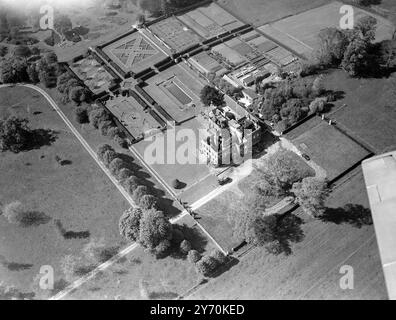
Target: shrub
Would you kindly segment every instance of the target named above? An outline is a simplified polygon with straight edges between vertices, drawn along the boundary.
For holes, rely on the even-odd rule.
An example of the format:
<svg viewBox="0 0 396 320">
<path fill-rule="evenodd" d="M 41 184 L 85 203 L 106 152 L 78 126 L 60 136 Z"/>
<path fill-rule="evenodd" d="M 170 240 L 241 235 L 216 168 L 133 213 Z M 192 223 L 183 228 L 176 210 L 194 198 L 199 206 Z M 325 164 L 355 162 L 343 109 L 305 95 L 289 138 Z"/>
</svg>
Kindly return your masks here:
<svg viewBox="0 0 396 320">
<path fill-rule="evenodd" d="M 133 194 L 133 193 L 135 190 L 140 184 L 140 180 L 136 176 L 132 176 L 132 175 L 126 179 L 123 184 L 125 189 L 129 194 Z"/>
<path fill-rule="evenodd" d="M 187 254 L 192 248 L 192 247 L 191 243 L 187 240 L 183 240 L 180 244 L 180 249 L 182 253 Z"/>
<path fill-rule="evenodd" d="M 145 186 L 138 186 L 135 190 L 132 195 L 133 200 L 137 203 L 139 202 L 139 199 L 145 195 L 148 195 L 149 193 L 149 189 Z"/>
<path fill-rule="evenodd" d="M 118 172 L 117 177 L 117 178 L 119 181 L 123 181 L 127 179 L 132 175 L 132 171 L 127 168 L 123 168 Z"/>
<path fill-rule="evenodd" d="M 114 139 L 115 137 L 116 136 L 121 134 L 121 130 L 117 127 L 114 126 L 114 123 L 112 127 L 108 128 L 107 135 L 109 138 Z"/>
<path fill-rule="evenodd" d="M 70 255 L 66 255 L 61 261 L 60 265 L 62 270 L 65 275 L 65 279 L 69 282 L 73 281 L 76 275 L 77 271 L 81 266 L 81 259 L 76 257 L 77 256 Z"/>
<path fill-rule="evenodd" d="M 190 250 L 187 255 L 187 258 L 189 262 L 195 264 L 200 260 L 202 256 L 201 255 L 198 251 L 194 250 Z"/>
<path fill-rule="evenodd" d="M 99 146 L 97 151 L 97 155 L 99 159 L 99 160 L 103 162 L 103 158 L 106 151 L 113 151 L 114 153 L 114 149 L 111 146 L 107 144 L 104 144 Z"/>
<path fill-rule="evenodd" d="M 119 158 L 114 158 L 109 165 L 109 169 L 111 173 L 115 176 L 117 176 L 121 169 L 124 168 L 124 164 L 123 160 Z"/>
<path fill-rule="evenodd" d="M 111 118 L 107 111 L 103 108 L 95 108 L 97 109 L 93 109 L 89 114 L 89 121 L 92 126 L 97 129 L 98 129 L 99 125 L 100 122 L 108 120 L 111 120 Z"/>
<path fill-rule="evenodd" d="M 115 252 L 114 248 L 106 248 L 106 246 L 105 242 L 103 238 L 99 239 L 92 238 L 89 243 L 87 243 L 84 247 L 82 251 L 86 258 L 93 263 L 97 264 L 98 263 L 102 263 L 110 259 L 115 253 Z"/>
<path fill-rule="evenodd" d="M 171 247 L 171 242 L 167 239 L 166 239 L 162 241 L 155 247 L 154 252 L 157 258 L 163 258 L 168 252 Z"/>
<path fill-rule="evenodd" d="M 124 212 L 119 221 L 119 227 L 120 235 L 124 237 L 126 239 L 132 241 L 137 241 L 139 237 L 140 227 L 140 220 L 142 216 L 142 210 L 139 208 L 130 208 Z"/>
<path fill-rule="evenodd" d="M 156 208 L 157 204 L 157 198 L 152 195 L 143 195 L 137 201 L 139 206 L 144 210 L 155 208 Z"/>
<path fill-rule="evenodd" d="M 113 126 L 113 122 L 110 120 L 105 120 L 103 121 L 99 121 L 98 126 L 98 127 L 100 131 L 103 136 L 108 136 L 108 130 Z"/>
<path fill-rule="evenodd" d="M 116 159 L 117 155 L 117 153 L 115 151 L 111 150 L 106 150 L 103 156 L 103 162 L 106 167 L 108 167 L 113 160 Z"/>
<path fill-rule="evenodd" d="M 76 121 L 81 124 L 84 123 L 88 123 L 89 121 L 88 113 L 86 108 L 82 107 L 78 107 L 75 109 L 75 113 Z"/>
<path fill-rule="evenodd" d="M 19 225 L 22 221 L 24 216 L 24 208 L 21 202 L 19 201 L 14 201 L 5 206 L 3 212 L 4 210 L 4 216 L 8 221 L 10 223 Z"/>
</svg>

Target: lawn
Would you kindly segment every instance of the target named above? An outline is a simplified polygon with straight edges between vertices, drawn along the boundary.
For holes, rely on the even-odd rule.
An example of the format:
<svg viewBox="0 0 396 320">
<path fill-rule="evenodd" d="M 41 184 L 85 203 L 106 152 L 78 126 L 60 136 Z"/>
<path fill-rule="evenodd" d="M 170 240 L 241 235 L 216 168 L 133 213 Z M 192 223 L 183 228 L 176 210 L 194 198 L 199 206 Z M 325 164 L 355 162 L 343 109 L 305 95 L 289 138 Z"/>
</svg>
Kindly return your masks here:
<svg viewBox="0 0 396 320">
<path fill-rule="evenodd" d="M 292 246 L 292 254 L 287 257 L 283 254 L 276 256 L 269 254 L 263 249 L 257 248 L 242 258 L 238 264 L 222 275 L 202 287 L 188 298 L 195 299 L 305 299 L 386 299 L 387 295 L 373 226 L 369 225 L 359 228 L 347 223 L 342 223 L 342 218 L 338 220 L 339 224 L 312 219 L 307 217 L 299 209 L 296 213 L 302 216 L 305 222 L 301 227 L 304 234 L 304 240 Z M 328 208 L 335 208 L 345 220 L 350 213 L 343 211 L 342 207 L 348 203 L 359 205 L 357 209 L 365 213 L 369 207 L 362 173 L 359 168 L 339 185 L 337 189 L 333 192 L 327 202 Z M 339 268 L 344 265 L 351 265 L 354 269 L 354 290 L 342 290 L 339 285 L 341 276 Z"/>
<path fill-rule="evenodd" d="M 318 125 L 314 127 L 292 140 L 293 144 L 303 153 L 307 154 L 312 160 L 326 171 L 328 180 L 332 180 L 368 156 L 370 152 L 358 144 L 343 133 L 338 130 L 335 126 L 330 126 L 326 121 L 321 121 Z"/>
<path fill-rule="evenodd" d="M 138 247 L 102 273 L 82 286 L 66 297 L 66 299 L 129 299 L 133 300 L 144 299 L 173 299 L 193 287 L 201 278 L 199 274 L 195 271 L 195 267 L 183 257 L 174 257 L 170 256 L 163 259 L 157 259 L 145 251 L 140 247 Z M 205 236 L 192 218 L 187 215 L 177 223 L 188 226 L 189 239 L 193 247 L 202 253 L 209 253 L 217 247 Z"/>
<path fill-rule="evenodd" d="M 375 79 L 354 79 L 349 77 L 342 70 L 336 70 L 328 74 L 325 78 L 325 87 L 330 90 L 341 91 L 345 91 L 345 96 L 343 100 L 338 101 L 339 105 L 347 104 L 345 107 L 336 109 L 334 113 L 331 113 L 331 118 L 337 121 L 338 125 L 345 129 L 350 135 L 361 141 L 376 153 L 382 153 L 384 149 L 391 147 L 396 147 L 396 110 L 392 90 L 394 90 L 394 83 L 391 78 Z"/>
<path fill-rule="evenodd" d="M 59 262 L 65 255 L 79 253 L 82 247 L 92 238 L 103 238 L 108 246 L 119 247 L 125 245 L 118 232 L 118 220 L 123 211 L 130 206 L 56 113 L 42 96 L 28 88 L 0 88 L 0 116 L 15 115 L 29 118 L 32 129 L 41 129 L 42 139 L 30 150 L 15 154 L 8 152 L 1 153 L 0 169 L 2 176 L 0 183 L 0 201 L 5 205 L 17 199 L 27 206 L 27 209 L 39 213 L 40 218 L 35 225 L 22 227 L 10 224 L 5 218 L 0 216 L 0 231 L 2 238 L 0 245 L 0 254 L 2 258 L 0 269 L 0 278 L 8 284 L 12 284 L 24 292 L 31 291 L 33 279 L 38 273 L 41 265 L 51 265 L 58 279 L 62 277 Z M 55 219 L 59 219 L 66 231 L 75 232 L 73 237 L 63 237 L 54 225 Z M 62 166 L 55 159 L 56 154 L 64 161 Z M 53 134 L 43 131 L 47 129 L 53 130 Z M 36 299 L 41 296 L 37 291 Z"/>
<path fill-rule="evenodd" d="M 243 20 L 256 26 L 260 26 L 267 23 L 281 19 L 285 17 L 299 13 L 328 3 L 330 0 L 246 0 L 242 1 L 238 0 L 219 0 L 219 5 Z"/>
<path fill-rule="evenodd" d="M 320 30 L 329 27 L 339 27 L 341 18 L 340 9 L 344 4 L 336 1 L 328 4 L 324 6 L 312 9 L 297 15 L 291 16 L 276 22 L 259 27 L 261 31 L 277 39 L 286 46 L 303 55 L 309 56 L 318 45 L 318 34 Z M 393 31 L 393 27 L 391 23 L 385 19 L 377 15 L 372 14 L 354 7 L 354 18 L 356 22 L 362 17 L 369 15 L 374 16 L 377 20 L 377 26 L 376 41 L 380 41 L 391 38 Z"/>
</svg>

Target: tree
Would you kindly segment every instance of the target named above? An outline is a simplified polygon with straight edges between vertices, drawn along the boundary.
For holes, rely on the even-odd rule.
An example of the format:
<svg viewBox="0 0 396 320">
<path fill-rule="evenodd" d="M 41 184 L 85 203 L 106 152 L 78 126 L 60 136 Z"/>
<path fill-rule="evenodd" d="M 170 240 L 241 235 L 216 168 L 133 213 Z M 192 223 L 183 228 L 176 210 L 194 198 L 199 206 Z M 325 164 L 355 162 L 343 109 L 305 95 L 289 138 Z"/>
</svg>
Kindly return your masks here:
<svg viewBox="0 0 396 320">
<path fill-rule="evenodd" d="M 90 123 L 94 128 L 98 129 L 99 125 L 100 122 L 102 121 L 111 120 L 111 117 L 107 111 L 103 108 L 96 108 L 89 112 L 89 119 Z"/>
<path fill-rule="evenodd" d="M 55 52 L 51 51 L 51 52 L 46 53 L 44 57 L 44 58 L 48 65 L 49 64 L 54 64 L 58 62 L 58 60 L 57 56 Z"/>
<path fill-rule="evenodd" d="M 119 229 L 121 236 L 130 241 L 137 241 L 139 237 L 140 231 L 140 221 L 142 217 L 143 214 L 141 209 L 139 208 L 130 208 L 124 212 L 119 221 Z"/>
<path fill-rule="evenodd" d="M 11 57 L 7 59 L 3 59 L 0 63 L 0 80 L 4 83 L 11 83 L 24 82 L 29 80 L 27 72 L 27 65 L 26 60 L 14 57 Z"/>
<path fill-rule="evenodd" d="M 147 194 L 142 196 L 138 199 L 138 205 L 144 210 L 155 208 L 157 207 L 157 198 L 152 195 Z"/>
<path fill-rule="evenodd" d="M 157 252 L 163 250 L 165 245 L 166 246 L 170 247 L 170 240 L 172 240 L 172 224 L 167 220 L 162 212 L 154 209 L 151 209 L 144 212 L 140 222 L 140 228 L 139 243 L 146 248 L 153 250 Z"/>
<path fill-rule="evenodd" d="M 115 151 L 111 150 L 107 150 L 103 155 L 103 161 L 102 161 L 107 168 L 113 160 L 117 157 L 117 153 Z"/>
<path fill-rule="evenodd" d="M 320 64 L 324 66 L 339 65 L 343 58 L 344 54 L 349 42 L 347 34 L 344 30 L 340 30 L 336 28 L 325 28 L 319 32 L 319 46 L 317 54 L 318 58 Z"/>
<path fill-rule="evenodd" d="M 196 264 L 201 258 L 202 257 L 200 253 L 196 250 L 190 250 L 188 253 L 187 258 L 190 263 Z"/>
<path fill-rule="evenodd" d="M 370 62 L 368 50 L 369 43 L 367 41 L 357 38 L 352 41 L 347 48 L 342 61 L 341 67 L 352 76 L 356 76 L 360 75 L 366 71 Z"/>
<path fill-rule="evenodd" d="M 103 144 L 98 147 L 97 152 L 98 159 L 103 162 L 103 158 L 106 151 L 114 151 L 113 147 L 107 144 Z"/>
<path fill-rule="evenodd" d="M 30 82 L 35 83 L 33 84 L 40 82 L 39 75 L 36 64 L 34 63 L 32 63 L 28 65 L 26 70 L 29 78 Z"/>
<path fill-rule="evenodd" d="M 76 121 L 81 124 L 86 123 L 90 122 L 89 121 L 88 113 L 86 108 L 82 107 L 77 107 L 75 110 Z"/>
<path fill-rule="evenodd" d="M 325 93 L 324 79 L 323 75 L 319 75 L 321 76 L 316 77 L 313 83 L 312 88 L 312 92 L 314 96 L 319 96 Z"/>
<path fill-rule="evenodd" d="M 77 104 L 81 104 L 80 103 L 88 100 L 90 96 L 90 94 L 89 90 L 81 86 L 76 86 L 69 89 L 69 99 L 73 101 Z"/>
<path fill-rule="evenodd" d="M 125 189 L 129 194 L 133 194 L 133 193 L 140 184 L 141 184 L 140 179 L 135 176 L 131 176 L 127 178 L 123 183 Z"/>
<path fill-rule="evenodd" d="M 200 97 L 201 101 L 204 105 L 209 106 L 212 104 L 216 106 L 220 106 L 224 104 L 224 95 L 219 92 L 216 88 L 207 85 L 201 90 Z"/>
<path fill-rule="evenodd" d="M 115 126 L 108 128 L 107 132 L 107 136 L 112 139 L 116 138 L 115 137 L 115 136 L 119 136 L 121 134 L 121 130 L 117 127 L 113 127 Z"/>
<path fill-rule="evenodd" d="M 134 191 L 132 195 L 132 199 L 137 203 L 139 202 L 139 199 L 145 195 L 148 195 L 149 193 L 149 189 L 145 186 L 138 186 Z"/>
<path fill-rule="evenodd" d="M 108 136 L 108 133 L 111 128 L 114 128 L 114 124 L 113 121 L 109 120 L 103 120 L 105 121 L 100 121 L 98 126 L 99 130 L 103 136 Z"/>
<path fill-rule="evenodd" d="M 375 40 L 376 31 L 377 23 L 377 19 L 369 15 L 364 15 L 366 16 L 361 17 L 357 22 L 354 29 L 360 32 L 361 38 L 366 41 L 371 42 Z"/>
<path fill-rule="evenodd" d="M 192 247 L 191 243 L 187 240 L 183 240 L 180 244 L 180 249 L 183 254 L 187 254 L 191 251 Z"/>
<path fill-rule="evenodd" d="M 123 181 L 127 179 L 132 175 L 132 171 L 130 169 L 126 168 L 122 168 L 122 170 L 121 168 L 117 175 L 117 179 L 120 181 Z"/>
<path fill-rule="evenodd" d="M 109 165 L 109 169 L 112 174 L 116 176 L 117 176 L 121 169 L 124 168 L 125 165 L 123 160 L 119 158 L 114 158 Z"/>
<path fill-rule="evenodd" d="M 207 276 L 211 274 L 218 266 L 218 262 L 211 256 L 205 256 L 201 258 L 196 264 L 197 271 L 205 276 Z"/>
<path fill-rule="evenodd" d="M 297 122 L 302 118 L 304 114 L 302 110 L 304 106 L 303 100 L 299 99 L 290 99 L 283 105 L 281 110 L 280 111 L 281 116 L 283 120 L 287 120 L 288 123 L 293 124 Z"/>
<path fill-rule="evenodd" d="M 6 119 L 0 119 L 0 151 L 5 151 L 9 150 L 12 152 L 17 153 L 21 151 L 26 147 L 30 140 L 32 131 L 28 126 L 28 119 L 21 119 L 11 116 Z"/>
<path fill-rule="evenodd" d="M 4 57 L 8 52 L 8 47 L 4 46 L 5 45 L 0 45 L 0 57 Z"/>
<path fill-rule="evenodd" d="M 396 39 L 392 39 L 394 40 L 386 40 L 382 41 L 380 45 L 381 63 L 385 65 L 387 69 L 388 68 L 394 68 L 396 65 Z"/>
<path fill-rule="evenodd" d="M 324 112 L 326 104 L 326 99 L 322 98 L 317 98 L 311 102 L 309 106 L 309 109 L 311 114 L 316 113 L 320 113 Z"/>
<path fill-rule="evenodd" d="M 313 217 L 317 217 L 321 215 L 324 211 L 324 202 L 329 192 L 326 181 L 315 177 L 307 177 L 302 180 L 302 182 L 297 182 L 293 184 L 292 192 L 296 195 L 296 200 L 300 205 L 305 212 Z"/>
</svg>

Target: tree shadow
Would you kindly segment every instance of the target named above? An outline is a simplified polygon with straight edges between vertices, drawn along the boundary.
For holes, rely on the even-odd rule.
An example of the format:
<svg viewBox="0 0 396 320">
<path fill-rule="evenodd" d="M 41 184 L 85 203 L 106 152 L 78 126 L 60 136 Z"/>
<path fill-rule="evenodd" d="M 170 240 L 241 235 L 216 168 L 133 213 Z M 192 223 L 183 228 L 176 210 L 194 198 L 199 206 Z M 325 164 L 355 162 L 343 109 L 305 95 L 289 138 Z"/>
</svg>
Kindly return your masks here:
<svg viewBox="0 0 396 320">
<path fill-rule="evenodd" d="M 60 220 L 56 219 L 54 222 L 57 229 L 64 239 L 68 240 L 73 239 L 85 239 L 89 237 L 90 237 L 90 233 L 88 230 L 82 231 L 69 231 L 64 228 L 63 225 Z"/>
<path fill-rule="evenodd" d="M 158 198 L 158 209 L 164 212 L 167 216 L 171 217 L 176 216 L 182 211 L 174 205 L 174 200 L 161 189 L 156 188 L 158 187 L 149 179 L 156 179 L 148 174 L 140 165 L 136 163 L 133 157 L 127 154 L 123 153 L 118 153 L 118 157 L 125 162 L 125 167 L 133 172 L 133 175 L 137 177 L 141 182 L 141 184 L 149 188 L 152 192 L 152 194 Z"/>
<path fill-rule="evenodd" d="M 60 163 L 61 166 L 71 165 L 72 163 L 72 161 L 70 160 L 61 160 Z"/>
<path fill-rule="evenodd" d="M 305 222 L 301 218 L 291 213 L 283 215 L 278 215 L 277 218 L 276 229 L 274 233 L 274 240 L 265 246 L 266 250 L 271 253 L 277 255 L 283 253 L 286 255 L 292 254 L 292 248 L 291 250 L 292 243 L 297 243 L 302 241 L 305 236 L 301 226 Z"/>
<path fill-rule="evenodd" d="M 0 255 L 0 265 L 1 265 L 11 271 L 22 271 L 31 269 L 33 266 L 33 264 L 22 263 L 12 262 L 7 261 L 7 260 L 4 256 Z"/>
<path fill-rule="evenodd" d="M 172 300 L 178 297 L 180 295 L 174 292 L 151 292 L 150 294 L 149 292 L 148 298 L 151 300 Z"/>
<path fill-rule="evenodd" d="M 44 146 L 49 146 L 57 140 L 59 132 L 51 130 L 52 129 L 35 129 L 31 131 L 30 136 L 26 145 L 24 149 L 24 151 L 28 151 L 36 149 L 39 149 Z"/>
<path fill-rule="evenodd" d="M 236 258 L 231 256 L 226 258 L 229 260 L 225 263 L 219 265 L 212 273 L 208 275 L 208 277 L 213 278 L 219 277 L 219 276 L 228 271 L 233 267 L 238 264 L 239 264 L 240 261 Z"/>
<path fill-rule="evenodd" d="M 61 291 L 65 289 L 69 284 L 66 280 L 62 278 L 62 279 L 57 280 L 54 282 L 54 286 L 52 290 L 51 289 L 51 294 L 54 295 Z"/>
<path fill-rule="evenodd" d="M 346 223 L 358 228 L 367 225 L 372 225 L 373 222 L 370 209 L 366 208 L 359 204 L 347 204 L 343 207 L 335 208 L 327 208 L 323 214 L 320 218 L 322 221 L 327 222 L 338 224 Z"/>
<path fill-rule="evenodd" d="M 21 227 L 26 227 L 37 226 L 48 223 L 52 218 L 43 212 L 37 211 L 26 211 L 28 212 L 24 212 L 23 216 L 20 222 Z"/>
</svg>

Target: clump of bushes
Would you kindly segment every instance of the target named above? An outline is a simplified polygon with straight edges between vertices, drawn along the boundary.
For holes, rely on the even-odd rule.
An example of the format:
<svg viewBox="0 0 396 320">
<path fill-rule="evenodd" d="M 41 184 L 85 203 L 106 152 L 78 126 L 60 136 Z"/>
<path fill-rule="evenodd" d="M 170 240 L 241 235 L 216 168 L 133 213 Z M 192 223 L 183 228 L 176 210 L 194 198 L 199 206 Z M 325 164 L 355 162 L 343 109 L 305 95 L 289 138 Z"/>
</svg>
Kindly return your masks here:
<svg viewBox="0 0 396 320">
<path fill-rule="evenodd" d="M 218 250 L 214 250 L 211 254 L 202 256 L 195 250 L 190 250 L 188 253 L 188 259 L 191 263 L 195 263 L 196 271 L 204 276 L 209 276 L 219 267 L 227 262 L 227 257 L 223 253 Z"/>
</svg>

